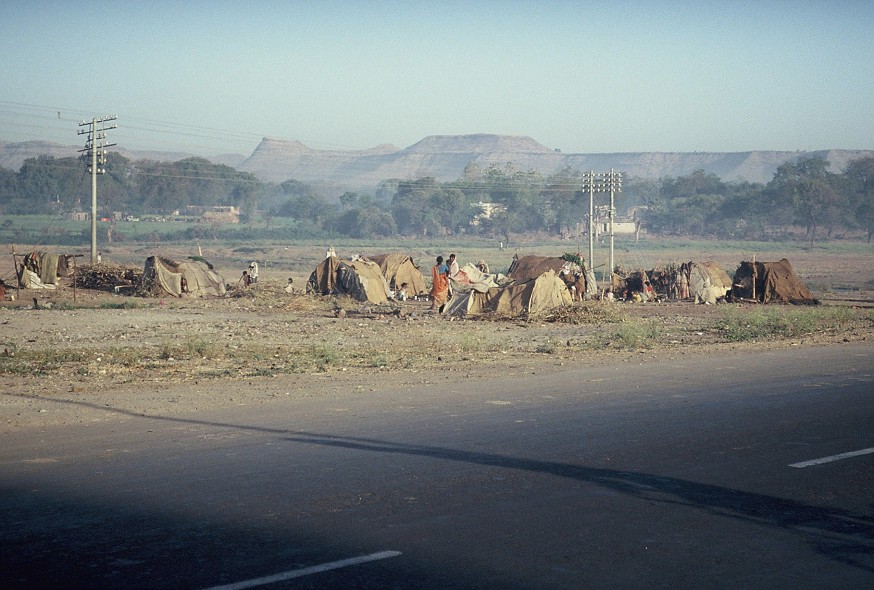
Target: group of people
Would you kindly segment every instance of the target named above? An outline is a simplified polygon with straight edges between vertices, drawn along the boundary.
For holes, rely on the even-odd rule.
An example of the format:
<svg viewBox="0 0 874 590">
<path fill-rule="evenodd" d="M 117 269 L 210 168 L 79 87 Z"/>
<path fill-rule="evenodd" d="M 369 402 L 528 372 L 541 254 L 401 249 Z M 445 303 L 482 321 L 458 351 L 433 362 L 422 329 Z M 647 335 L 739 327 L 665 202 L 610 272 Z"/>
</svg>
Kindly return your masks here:
<svg viewBox="0 0 874 590">
<path fill-rule="evenodd" d="M 450 288 L 449 279 L 457 275 L 460 269 L 455 255 L 453 252 L 445 262 L 443 256 L 437 256 L 436 263 L 431 269 L 432 287 L 430 294 L 432 301 L 431 310 L 435 310 L 441 313 L 450 296 Z"/>
</svg>

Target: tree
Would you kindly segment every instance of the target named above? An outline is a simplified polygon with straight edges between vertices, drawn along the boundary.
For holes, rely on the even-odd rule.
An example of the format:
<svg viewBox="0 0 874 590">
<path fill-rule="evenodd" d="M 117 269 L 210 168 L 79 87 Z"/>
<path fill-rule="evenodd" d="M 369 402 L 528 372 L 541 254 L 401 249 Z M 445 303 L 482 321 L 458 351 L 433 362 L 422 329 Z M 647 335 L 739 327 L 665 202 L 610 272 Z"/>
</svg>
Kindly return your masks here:
<svg viewBox="0 0 874 590">
<path fill-rule="evenodd" d="M 867 242 L 870 243 L 874 234 L 874 156 L 851 161 L 848 165 L 844 175 L 847 180 L 849 195 L 849 208 L 853 213 L 857 222 L 867 233 Z"/>
<path fill-rule="evenodd" d="M 792 162 L 787 162 L 778 167 L 774 177 L 768 186 L 772 190 L 775 197 L 791 203 L 795 222 L 805 228 L 812 248 L 815 240 L 818 228 L 822 225 L 832 228 L 836 222 L 842 198 L 831 186 L 832 176 L 827 170 L 830 162 L 818 157 L 805 157 Z"/>
</svg>

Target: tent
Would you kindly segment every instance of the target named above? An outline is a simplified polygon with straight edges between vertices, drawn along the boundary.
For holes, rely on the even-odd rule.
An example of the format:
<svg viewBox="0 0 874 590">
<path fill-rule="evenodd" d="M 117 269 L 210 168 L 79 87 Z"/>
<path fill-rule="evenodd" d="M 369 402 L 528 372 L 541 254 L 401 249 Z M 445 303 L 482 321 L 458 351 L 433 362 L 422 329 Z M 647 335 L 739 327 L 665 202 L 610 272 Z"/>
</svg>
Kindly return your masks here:
<svg viewBox="0 0 874 590">
<path fill-rule="evenodd" d="M 777 262 L 742 262 L 735 273 L 731 293 L 732 299 L 753 299 L 762 303 L 777 302 L 800 304 L 818 304 L 818 301 L 795 273 L 789 261 L 784 258 Z"/>
<path fill-rule="evenodd" d="M 459 271 L 455 277 L 450 278 L 450 283 L 453 293 L 465 292 L 474 290 L 482 293 L 493 287 L 506 286 L 514 281 L 500 273 L 495 274 L 482 272 L 479 268 L 471 263 L 466 263 Z"/>
<path fill-rule="evenodd" d="M 454 294 L 444 313 L 452 316 L 475 315 L 490 313 L 513 317 L 525 314 L 534 314 L 572 303 L 571 296 L 565 283 L 554 270 L 548 270 L 537 277 L 522 283 L 517 282 L 504 286 L 492 287 L 483 292 L 475 290 Z"/>
<path fill-rule="evenodd" d="M 717 298 L 725 296 L 732 288 L 732 283 L 731 279 L 723 268 L 715 262 L 696 262 L 692 261 L 685 265 L 688 270 L 688 276 L 689 296 L 696 301 L 701 301 L 710 299 L 709 295 L 718 293 Z"/>
<path fill-rule="evenodd" d="M 386 302 L 390 295 L 387 281 L 376 263 L 368 260 L 360 259 L 348 261 L 341 261 L 337 256 L 329 256 L 317 266 L 310 276 L 307 286 L 307 291 L 325 295 L 347 295 L 363 302 L 368 302 L 377 304 Z"/>
<path fill-rule="evenodd" d="M 143 275 L 137 292 L 144 295 L 182 297 L 195 297 L 222 296 L 226 293 L 225 283 L 220 275 L 211 264 L 199 257 L 193 257 L 181 262 L 158 256 L 150 256 L 145 262 Z"/>
<path fill-rule="evenodd" d="M 577 284 L 577 289 L 582 291 L 580 295 L 589 298 L 597 294 L 597 287 L 594 272 L 579 255 L 566 254 L 561 257 L 552 257 L 532 255 L 519 256 L 515 254 L 507 275 L 517 283 L 529 281 L 538 277 L 550 270 L 554 271 L 559 278 L 564 281 L 568 288 Z"/>
<path fill-rule="evenodd" d="M 18 281 L 21 288 L 32 289 L 55 289 L 59 278 L 71 275 L 73 255 L 63 255 L 44 252 L 32 252 L 25 255 L 18 271 Z"/>
<path fill-rule="evenodd" d="M 427 289 L 423 275 L 419 267 L 415 265 L 412 257 L 397 253 L 373 255 L 366 258 L 380 266 L 381 271 L 392 290 L 398 290 L 403 283 L 407 283 L 407 295 L 413 297 L 427 293 Z"/>
</svg>

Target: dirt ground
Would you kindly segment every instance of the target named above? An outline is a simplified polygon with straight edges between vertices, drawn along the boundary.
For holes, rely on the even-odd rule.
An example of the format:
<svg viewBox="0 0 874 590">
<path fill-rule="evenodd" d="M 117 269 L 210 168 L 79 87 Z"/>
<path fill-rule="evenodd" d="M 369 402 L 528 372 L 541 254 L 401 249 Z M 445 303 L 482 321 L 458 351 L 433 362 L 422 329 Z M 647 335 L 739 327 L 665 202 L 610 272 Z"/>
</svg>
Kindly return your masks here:
<svg viewBox="0 0 874 590">
<path fill-rule="evenodd" d="M 579 366 L 651 362 L 688 355 L 701 356 L 795 346 L 836 345 L 870 339 L 874 333 L 874 298 L 870 265 L 863 273 L 842 275 L 842 292 L 816 293 L 825 304 L 808 308 L 731 304 L 708 306 L 684 302 L 633 304 L 591 302 L 551 316 L 521 319 L 450 319 L 429 311 L 427 300 L 375 306 L 337 298 L 284 292 L 288 275 L 302 288 L 307 273 L 289 267 L 269 273 L 252 289 L 234 288 L 222 299 L 160 299 L 122 296 L 105 291 L 76 289 L 64 284 L 55 291 L 22 291 L 18 300 L 0 302 L 0 373 L 4 379 L 0 399 L 0 434 L 59 425 L 123 419 L 145 414 L 163 416 L 215 408 L 273 403 L 291 396 L 363 395 L 380 387 L 407 390 L 435 387 L 452 380 L 529 375 Z M 834 260 L 805 260 L 805 272 L 816 273 L 816 265 L 834 272 Z"/>
</svg>

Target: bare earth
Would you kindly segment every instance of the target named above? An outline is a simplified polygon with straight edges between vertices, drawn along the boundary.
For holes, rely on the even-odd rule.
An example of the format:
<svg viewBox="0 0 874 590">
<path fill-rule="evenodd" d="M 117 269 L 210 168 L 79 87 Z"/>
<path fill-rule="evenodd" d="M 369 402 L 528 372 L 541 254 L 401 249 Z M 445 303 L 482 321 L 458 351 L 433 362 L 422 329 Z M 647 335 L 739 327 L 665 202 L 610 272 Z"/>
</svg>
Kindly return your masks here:
<svg viewBox="0 0 874 590">
<path fill-rule="evenodd" d="M 363 395 L 378 389 L 424 389 L 460 379 L 474 381 L 499 375 L 509 377 L 608 363 L 646 363 L 689 355 L 702 356 L 798 346 L 837 346 L 868 339 L 874 335 L 870 267 L 852 285 L 846 277 L 843 283 L 853 289 L 851 296 L 815 293 L 825 301 L 821 307 L 800 309 L 792 306 L 725 305 L 707 306 L 688 303 L 620 304 L 590 303 L 550 317 L 531 319 L 449 319 L 427 311 L 429 303 L 421 300 L 373 307 L 344 299 L 284 293 L 288 272 L 265 276 L 253 290 L 233 290 L 228 298 L 204 300 L 146 299 L 78 289 L 75 295 L 67 285 L 53 292 L 22 292 L 19 300 L 0 303 L 0 372 L 4 381 L 0 401 L 0 435 L 58 425 L 129 419 L 133 415 L 172 415 L 216 408 L 275 403 L 290 396 L 326 396 Z M 766 311 L 772 319 L 784 315 L 789 326 L 807 320 L 807 328 L 734 342 L 723 327 L 751 322 Z M 306 276 L 298 273 L 294 285 L 302 285 Z"/>
</svg>

